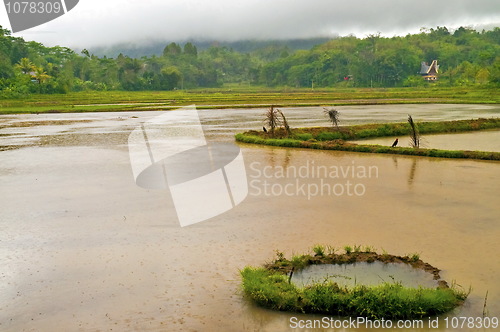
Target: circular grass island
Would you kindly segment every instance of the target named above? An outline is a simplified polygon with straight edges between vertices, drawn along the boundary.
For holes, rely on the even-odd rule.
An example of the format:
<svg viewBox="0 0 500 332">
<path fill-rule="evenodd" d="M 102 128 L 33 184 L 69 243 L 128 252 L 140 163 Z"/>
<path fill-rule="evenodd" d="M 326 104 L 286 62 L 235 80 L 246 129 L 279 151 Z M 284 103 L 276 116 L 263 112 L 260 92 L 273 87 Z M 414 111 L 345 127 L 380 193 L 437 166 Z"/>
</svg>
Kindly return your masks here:
<svg viewBox="0 0 500 332">
<path fill-rule="evenodd" d="M 447 282 L 440 277 L 440 270 L 421 260 L 418 254 L 403 256 L 396 256 L 385 253 L 379 254 L 369 247 L 365 248 L 358 246 L 346 246 L 343 253 L 336 254 L 333 247 L 318 246 L 313 247 L 314 254 L 295 255 L 290 259 L 286 259 L 283 253 L 277 251 L 277 256 L 275 260 L 261 267 L 246 266 L 241 272 L 243 290 L 245 295 L 258 305 L 266 308 L 283 311 L 350 317 L 365 317 L 371 319 L 391 319 L 389 320 L 419 318 L 437 315 L 450 311 L 463 303 L 469 294 L 458 289 L 454 286 L 450 287 Z M 373 262 L 404 264 L 430 274 L 436 282 L 436 287 L 408 287 L 395 280 L 371 286 L 360 284 L 349 287 L 327 279 L 301 287 L 292 282 L 292 277 L 294 273 L 307 267 L 320 264 L 331 264 L 342 265 L 360 263 L 375 263 Z"/>
</svg>

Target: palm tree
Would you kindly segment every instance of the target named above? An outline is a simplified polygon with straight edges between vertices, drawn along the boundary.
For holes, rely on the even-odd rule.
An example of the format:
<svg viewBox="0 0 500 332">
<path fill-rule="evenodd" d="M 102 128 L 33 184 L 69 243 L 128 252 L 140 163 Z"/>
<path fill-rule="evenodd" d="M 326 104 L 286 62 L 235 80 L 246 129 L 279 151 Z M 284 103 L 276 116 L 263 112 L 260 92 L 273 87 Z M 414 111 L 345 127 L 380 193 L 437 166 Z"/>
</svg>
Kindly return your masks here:
<svg viewBox="0 0 500 332">
<path fill-rule="evenodd" d="M 50 76 L 44 71 L 42 67 L 35 67 L 34 70 L 35 68 L 34 72 L 35 72 L 33 77 L 37 80 L 40 84 L 45 82 L 52 76 Z"/>
<path fill-rule="evenodd" d="M 24 58 L 20 59 L 19 63 L 15 65 L 15 67 L 21 70 L 23 74 L 29 74 L 34 71 L 36 67 L 35 66 L 28 58 Z"/>
</svg>

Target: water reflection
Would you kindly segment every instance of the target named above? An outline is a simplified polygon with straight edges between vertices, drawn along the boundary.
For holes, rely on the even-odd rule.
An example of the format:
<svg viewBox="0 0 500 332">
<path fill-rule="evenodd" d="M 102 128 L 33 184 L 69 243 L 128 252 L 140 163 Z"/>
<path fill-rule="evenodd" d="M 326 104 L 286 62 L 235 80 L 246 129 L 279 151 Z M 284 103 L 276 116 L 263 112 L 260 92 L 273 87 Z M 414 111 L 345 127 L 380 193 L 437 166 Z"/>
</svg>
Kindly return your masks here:
<svg viewBox="0 0 500 332">
<path fill-rule="evenodd" d="M 387 263 L 377 262 L 369 263 L 361 262 L 363 263 L 344 264 L 340 265 L 334 264 L 326 264 L 312 265 L 294 273 L 291 280 L 295 284 L 300 287 L 311 285 L 317 283 L 321 283 L 329 281 L 335 282 L 341 286 L 353 287 L 359 285 L 373 286 L 383 283 L 400 283 L 406 287 L 428 287 L 433 288 L 438 286 L 437 282 L 433 279 L 433 275 L 422 270 L 414 268 L 410 265 L 399 263 Z"/>
<path fill-rule="evenodd" d="M 398 169 L 398 157 L 394 155 L 392 155 L 392 158 L 395 170 L 396 169 Z"/>
<path fill-rule="evenodd" d="M 412 187 L 415 177 L 417 166 L 417 158 L 413 158 L 408 178 L 408 184 L 410 188 Z"/>
<path fill-rule="evenodd" d="M 265 153 L 267 162 L 272 168 L 276 168 L 278 166 L 286 170 L 289 166 L 291 162 L 293 153 L 290 149 L 279 148 L 268 146 L 263 146 L 262 149 Z"/>
</svg>

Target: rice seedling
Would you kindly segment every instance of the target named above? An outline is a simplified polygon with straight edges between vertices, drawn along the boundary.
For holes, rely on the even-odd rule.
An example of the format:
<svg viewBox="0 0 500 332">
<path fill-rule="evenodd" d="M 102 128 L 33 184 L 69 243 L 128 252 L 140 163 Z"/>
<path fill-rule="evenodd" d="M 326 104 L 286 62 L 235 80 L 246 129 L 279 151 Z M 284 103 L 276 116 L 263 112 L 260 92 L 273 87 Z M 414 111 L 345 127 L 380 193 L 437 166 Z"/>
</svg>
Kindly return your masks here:
<svg viewBox="0 0 500 332">
<path fill-rule="evenodd" d="M 382 247 L 382 257 L 385 259 L 387 259 L 389 256 L 388 252 L 384 249 Z"/>
<path fill-rule="evenodd" d="M 334 246 L 328 245 L 326 246 L 327 252 L 327 254 L 330 255 L 335 255 L 336 249 Z"/>
<path fill-rule="evenodd" d="M 364 252 L 375 252 L 375 248 L 372 246 L 365 246 L 364 248 Z"/>
<path fill-rule="evenodd" d="M 325 247 L 322 245 L 317 245 L 312 248 L 312 249 L 316 256 L 322 256 L 320 257 L 324 256 L 325 252 Z"/>
<path fill-rule="evenodd" d="M 415 262 L 419 260 L 420 259 L 420 255 L 417 253 L 411 253 L 413 254 L 409 254 L 405 257 L 407 257 L 411 260 L 409 261 Z"/>
</svg>

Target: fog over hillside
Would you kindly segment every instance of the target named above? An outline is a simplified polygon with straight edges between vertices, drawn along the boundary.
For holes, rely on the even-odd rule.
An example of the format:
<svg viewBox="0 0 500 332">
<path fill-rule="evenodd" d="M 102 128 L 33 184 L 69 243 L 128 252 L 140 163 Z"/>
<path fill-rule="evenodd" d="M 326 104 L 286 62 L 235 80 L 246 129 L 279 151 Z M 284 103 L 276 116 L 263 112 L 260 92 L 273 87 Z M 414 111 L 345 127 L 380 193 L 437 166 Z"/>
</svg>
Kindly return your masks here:
<svg viewBox="0 0 500 332">
<path fill-rule="evenodd" d="M 236 1 L 220 0 L 209 1 L 193 0 L 149 0 L 145 1 L 127 0 L 86 0 L 80 2 L 75 8 L 65 15 L 43 25 L 15 34 L 28 40 L 35 40 L 49 46 L 61 45 L 77 48 L 106 47 L 118 44 L 151 45 L 155 42 L 197 40 L 230 42 L 244 40 L 279 40 L 342 36 L 354 34 L 360 37 L 379 32 L 384 36 L 401 35 L 416 33 L 423 27 L 447 26 L 449 28 L 468 26 L 479 28 L 498 25 L 500 21 L 500 8 L 497 0 L 448 0 L 434 1 L 430 0 L 410 1 L 384 0 L 354 0 L 350 1 L 330 0 L 275 0 L 271 1 L 255 0 Z M 0 25 L 9 28 L 6 11 L 0 9 Z"/>
<path fill-rule="evenodd" d="M 273 40 L 262 41 L 258 40 L 250 40 L 229 42 L 211 41 L 200 41 L 194 40 L 178 41 L 179 44 L 183 45 L 190 41 L 201 51 L 213 46 L 226 47 L 235 51 L 243 53 L 249 53 L 261 49 L 269 47 L 276 47 L 291 51 L 300 50 L 308 50 L 331 39 L 329 38 L 311 38 L 307 39 Z M 127 56 L 138 58 L 144 56 L 161 55 L 165 47 L 171 41 L 159 41 L 148 44 L 142 44 L 126 43 L 107 46 L 102 46 L 87 48 L 91 53 L 98 56 L 116 57 L 120 53 Z"/>
</svg>

